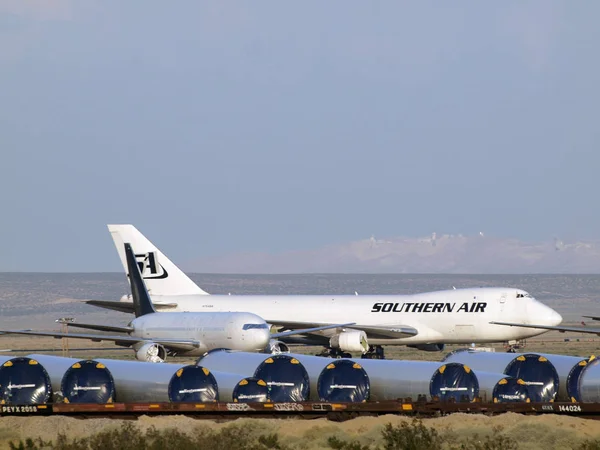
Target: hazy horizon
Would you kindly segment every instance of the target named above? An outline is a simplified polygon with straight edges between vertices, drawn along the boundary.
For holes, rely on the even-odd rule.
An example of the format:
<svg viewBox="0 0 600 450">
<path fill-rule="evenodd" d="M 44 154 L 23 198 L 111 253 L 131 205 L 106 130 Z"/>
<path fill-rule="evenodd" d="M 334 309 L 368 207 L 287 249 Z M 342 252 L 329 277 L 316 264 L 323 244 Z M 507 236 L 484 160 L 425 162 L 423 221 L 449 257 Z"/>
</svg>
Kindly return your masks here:
<svg viewBox="0 0 600 450">
<path fill-rule="evenodd" d="M 413 238 L 403 237 L 377 239 L 373 236 L 366 239 L 304 250 L 275 253 L 257 252 L 236 252 L 213 257 L 193 259 L 189 261 L 173 261 L 185 272 L 191 274 L 287 275 L 302 274 L 383 274 L 478 275 L 595 274 L 600 272 L 600 240 L 568 241 L 557 239 L 550 241 L 526 242 L 518 240 L 485 236 L 480 234 L 475 236 L 433 234 L 428 237 Z M 102 271 L 88 270 L 66 271 L 46 269 L 40 270 L 0 271 L 6 273 L 99 273 L 116 274 L 124 272 L 117 270 Z"/>
</svg>

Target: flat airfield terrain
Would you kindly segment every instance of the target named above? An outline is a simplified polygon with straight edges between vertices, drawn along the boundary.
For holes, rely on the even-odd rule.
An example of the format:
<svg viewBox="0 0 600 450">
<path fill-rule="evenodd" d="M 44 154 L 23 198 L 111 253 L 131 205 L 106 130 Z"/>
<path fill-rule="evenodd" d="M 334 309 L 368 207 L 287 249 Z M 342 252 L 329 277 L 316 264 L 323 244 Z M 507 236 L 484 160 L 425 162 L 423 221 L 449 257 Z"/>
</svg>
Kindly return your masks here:
<svg viewBox="0 0 600 450">
<path fill-rule="evenodd" d="M 456 287 L 505 286 L 522 288 L 561 313 L 567 323 L 580 324 L 582 315 L 600 315 L 600 275 L 520 275 L 516 276 L 420 275 L 281 275 L 274 276 L 193 275 L 195 281 L 211 293 L 249 294 L 253 293 L 290 294 L 315 293 L 354 294 L 405 294 Z M 0 329 L 30 328 L 60 331 L 60 326 L 53 321 L 61 317 L 76 317 L 79 322 L 124 325 L 132 318 L 128 315 L 99 309 L 81 303 L 85 299 L 117 300 L 129 290 L 123 274 L 0 274 Z M 600 421 L 555 415 L 529 416 L 509 414 L 493 417 L 459 414 L 424 420 L 425 425 L 433 427 L 451 443 L 459 443 L 468 437 L 490 434 L 493 428 L 517 441 L 520 448 L 575 448 L 586 438 L 600 438 Z M 257 419 L 241 419 L 231 422 L 202 421 L 182 416 L 144 417 L 134 422 L 143 429 L 154 426 L 160 429 L 173 428 L 192 433 L 199 425 L 218 430 L 237 425 L 254 429 L 263 434 L 277 431 L 285 444 L 295 448 L 325 448 L 328 436 L 358 438 L 363 445 L 380 442 L 380 432 L 385 423 L 397 424 L 410 419 L 395 416 L 363 417 L 340 423 L 325 420 Z M 10 440 L 41 436 L 45 439 L 54 439 L 60 431 L 71 437 L 85 437 L 100 431 L 117 427 L 122 423 L 122 419 L 79 419 L 71 417 L 0 417 L 0 448 L 7 448 Z M 600 354 L 600 338 L 595 335 L 551 332 L 528 340 L 521 351 L 556 353 L 583 356 Z M 64 342 L 58 338 L 0 335 L 0 349 L 16 356 L 37 352 L 62 355 Z M 69 356 L 79 358 L 109 358 L 132 359 L 132 350 L 116 348 L 112 343 L 94 343 L 83 340 L 68 339 Z M 424 352 L 403 347 L 386 347 L 386 357 L 397 359 L 441 360 L 446 354 L 461 346 L 447 346 L 443 352 Z M 316 353 L 319 348 L 297 348 L 300 353 Z M 171 362 L 193 362 L 193 359 L 171 358 Z M 586 321 L 586 326 L 600 326 L 600 322 Z M 503 352 L 502 344 L 492 346 Z"/>
</svg>

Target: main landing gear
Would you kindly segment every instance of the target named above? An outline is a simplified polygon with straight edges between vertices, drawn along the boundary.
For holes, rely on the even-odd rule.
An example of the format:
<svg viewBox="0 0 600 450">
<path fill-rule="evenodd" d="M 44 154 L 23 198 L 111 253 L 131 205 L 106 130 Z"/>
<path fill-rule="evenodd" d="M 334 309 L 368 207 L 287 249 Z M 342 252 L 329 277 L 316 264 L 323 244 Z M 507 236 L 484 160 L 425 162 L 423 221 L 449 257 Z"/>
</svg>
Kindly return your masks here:
<svg viewBox="0 0 600 450">
<path fill-rule="evenodd" d="M 323 357 L 336 358 L 352 358 L 351 354 L 335 348 L 324 348 L 321 352 L 316 354 L 315 356 Z M 363 359 L 385 359 L 384 350 L 381 345 L 370 345 L 368 352 L 364 353 L 361 357 Z"/>
<path fill-rule="evenodd" d="M 316 356 L 334 358 L 338 359 L 341 358 L 352 358 L 352 355 L 350 353 L 344 352 L 339 349 L 333 348 L 324 348 L 321 352 L 315 355 Z"/>
<path fill-rule="evenodd" d="M 361 358 L 364 359 L 385 359 L 384 350 L 382 346 L 380 345 L 370 345 L 369 348 L 368 352 L 362 355 Z"/>
</svg>

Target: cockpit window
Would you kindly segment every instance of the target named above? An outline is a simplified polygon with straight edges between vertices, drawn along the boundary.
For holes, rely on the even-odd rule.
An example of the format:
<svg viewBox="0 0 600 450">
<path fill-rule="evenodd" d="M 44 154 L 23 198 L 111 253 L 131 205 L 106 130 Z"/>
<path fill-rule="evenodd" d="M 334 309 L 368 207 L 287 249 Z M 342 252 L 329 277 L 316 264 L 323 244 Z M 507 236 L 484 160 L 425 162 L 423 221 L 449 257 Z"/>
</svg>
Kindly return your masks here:
<svg viewBox="0 0 600 450">
<path fill-rule="evenodd" d="M 516 298 L 532 298 L 532 296 L 528 293 L 517 293 Z"/>
<path fill-rule="evenodd" d="M 267 329 L 269 328 L 268 324 L 264 323 L 262 324 L 255 324 L 249 323 L 243 325 L 243 330 L 258 329 Z"/>
</svg>

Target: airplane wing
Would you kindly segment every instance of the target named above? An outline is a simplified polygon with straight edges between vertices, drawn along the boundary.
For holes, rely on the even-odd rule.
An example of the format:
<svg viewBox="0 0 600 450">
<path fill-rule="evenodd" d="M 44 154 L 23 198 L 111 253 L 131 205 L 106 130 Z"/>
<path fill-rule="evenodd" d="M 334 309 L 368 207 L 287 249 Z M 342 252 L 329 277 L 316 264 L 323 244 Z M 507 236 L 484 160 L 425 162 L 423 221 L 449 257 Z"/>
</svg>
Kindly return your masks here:
<svg viewBox="0 0 600 450">
<path fill-rule="evenodd" d="M 508 326 L 512 326 L 526 328 L 542 329 L 549 330 L 553 330 L 561 332 L 576 332 L 594 334 L 600 336 L 600 328 L 584 327 L 555 326 L 537 325 L 526 325 L 517 323 L 513 323 L 497 322 L 492 321 L 490 324 L 494 324 Z"/>
<path fill-rule="evenodd" d="M 363 330 L 367 335 L 368 338 L 381 339 L 392 339 L 408 337 L 415 336 L 418 334 L 418 330 L 413 327 L 407 326 L 360 326 L 358 325 L 351 328 Z"/>
<path fill-rule="evenodd" d="M 351 325 L 355 325 L 355 323 L 348 323 L 344 324 L 335 324 L 315 327 L 311 328 L 299 329 L 278 333 L 272 333 L 270 338 L 280 338 L 295 335 L 308 333 L 321 331 L 329 329 L 338 328 L 345 328 Z"/>
<path fill-rule="evenodd" d="M 131 327 L 127 327 L 109 326 L 93 324 L 88 324 L 72 322 L 68 322 L 69 327 L 75 327 L 94 330 L 101 331 L 110 332 L 125 333 L 129 333 L 135 330 Z"/>
<path fill-rule="evenodd" d="M 18 334 L 38 336 L 49 336 L 57 339 L 62 338 L 87 339 L 94 342 L 109 341 L 115 342 L 116 345 L 129 346 L 142 342 L 150 342 L 163 345 L 166 347 L 179 350 L 187 350 L 199 347 L 199 342 L 194 340 L 166 339 L 158 339 L 140 338 L 128 336 L 112 335 L 78 334 L 73 333 L 47 332 L 19 330 L 2 330 L 0 333 L 9 334 Z"/>
<path fill-rule="evenodd" d="M 414 336 L 418 334 L 418 330 L 412 327 L 403 325 L 393 326 L 364 326 L 359 324 L 341 325 L 319 323 L 297 322 L 267 320 L 267 322 L 273 325 L 281 326 L 287 329 L 298 329 L 310 327 L 312 328 L 329 327 L 324 329 L 342 327 L 357 330 L 365 331 L 367 338 L 380 339 L 394 339 Z M 316 332 L 321 330 L 316 330 L 314 331 L 304 331 L 304 333 Z"/>
<path fill-rule="evenodd" d="M 589 318 L 596 321 L 600 321 L 600 317 L 598 316 L 589 316 L 585 315 L 581 317 L 588 318 Z"/>
<path fill-rule="evenodd" d="M 126 313 L 134 313 L 134 307 L 133 302 L 110 301 L 98 300 L 86 300 L 85 303 L 94 306 Z M 175 309 L 179 305 L 176 303 L 157 303 L 153 302 L 154 308 L 158 311 L 166 311 Z"/>
</svg>

